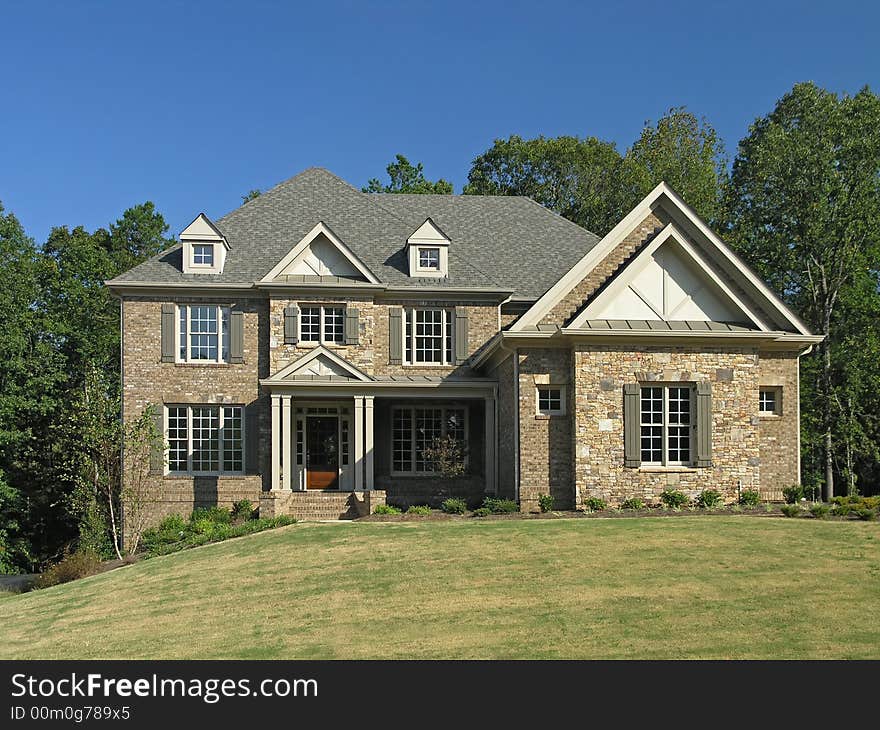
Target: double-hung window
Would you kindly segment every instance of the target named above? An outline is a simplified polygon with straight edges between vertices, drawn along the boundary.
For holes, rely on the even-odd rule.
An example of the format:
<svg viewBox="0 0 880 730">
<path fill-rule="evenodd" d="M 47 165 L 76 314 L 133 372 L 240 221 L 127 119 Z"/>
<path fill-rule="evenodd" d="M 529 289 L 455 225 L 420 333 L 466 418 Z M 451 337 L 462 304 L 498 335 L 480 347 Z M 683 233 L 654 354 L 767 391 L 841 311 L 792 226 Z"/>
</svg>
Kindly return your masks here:
<svg viewBox="0 0 880 730">
<path fill-rule="evenodd" d="M 641 462 L 647 465 L 692 465 L 692 389 L 686 385 L 664 385 L 658 386 L 641 387 L 640 400 L 640 424 Z"/>
<path fill-rule="evenodd" d="M 392 471 L 397 474 L 423 474 L 435 472 L 435 466 L 426 456 L 424 452 L 434 446 L 436 440 L 450 436 L 460 443 L 463 451 L 467 440 L 467 426 L 466 409 L 462 407 L 395 407 L 393 411 L 392 426 Z"/>
<path fill-rule="evenodd" d="M 430 309 L 408 308 L 403 311 L 404 323 L 404 363 L 409 364 L 434 364 L 445 365 L 453 363 L 452 324 L 452 311 L 445 309 Z"/>
<path fill-rule="evenodd" d="M 329 306 L 312 306 L 310 307 L 302 307 L 300 311 L 300 340 L 307 342 L 316 342 L 341 344 L 345 342 L 345 307 Z"/>
<path fill-rule="evenodd" d="M 229 361 L 229 308 L 215 305 L 179 305 L 178 310 L 178 361 L 183 362 L 205 362 L 220 363 Z"/>
<path fill-rule="evenodd" d="M 167 406 L 168 472 L 187 474 L 241 474 L 244 466 L 242 406 L 180 406 Z"/>
</svg>

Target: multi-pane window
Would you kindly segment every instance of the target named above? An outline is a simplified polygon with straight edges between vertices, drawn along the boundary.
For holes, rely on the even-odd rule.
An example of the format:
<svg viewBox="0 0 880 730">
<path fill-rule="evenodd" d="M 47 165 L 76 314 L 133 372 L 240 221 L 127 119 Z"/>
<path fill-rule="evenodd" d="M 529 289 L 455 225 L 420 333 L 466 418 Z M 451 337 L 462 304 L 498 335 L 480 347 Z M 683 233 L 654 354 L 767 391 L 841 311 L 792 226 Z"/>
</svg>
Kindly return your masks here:
<svg viewBox="0 0 880 730">
<path fill-rule="evenodd" d="M 777 389 L 761 389 L 759 392 L 759 410 L 761 414 L 768 415 L 775 415 L 779 413 L 779 395 Z"/>
<path fill-rule="evenodd" d="M 419 268 L 427 270 L 440 270 L 440 252 L 439 248 L 421 248 L 418 250 L 419 262 Z"/>
<path fill-rule="evenodd" d="M 539 415 L 561 415 L 564 411 L 563 407 L 564 399 L 562 386 L 537 386 L 537 410 Z"/>
<path fill-rule="evenodd" d="M 653 386 L 641 388 L 640 413 L 641 462 L 649 464 L 687 465 L 691 463 L 692 415 L 692 405 L 691 388 L 687 386 Z"/>
<path fill-rule="evenodd" d="M 444 309 L 404 309 L 405 360 L 406 364 L 449 364 L 453 363 L 452 346 L 452 311 Z"/>
<path fill-rule="evenodd" d="M 315 306 L 313 307 L 302 307 L 300 311 L 300 340 L 308 342 L 344 343 L 345 339 L 344 335 L 345 313 L 344 307 Z"/>
<path fill-rule="evenodd" d="M 214 266 L 214 244 L 193 244 L 193 264 L 197 265 Z"/>
<path fill-rule="evenodd" d="M 168 406 L 167 411 L 168 471 L 172 473 L 241 473 L 244 468 L 242 406 Z"/>
<path fill-rule="evenodd" d="M 212 305 L 180 305 L 178 309 L 178 359 L 182 362 L 198 361 L 203 362 L 229 362 L 229 308 Z"/>
<path fill-rule="evenodd" d="M 467 438 L 467 427 L 466 410 L 461 407 L 398 407 L 393 410 L 392 427 L 392 470 L 396 473 L 430 473 L 434 471 L 434 465 L 425 455 L 424 451 L 434 446 L 436 440 L 450 436 L 461 443 L 464 448 Z"/>
</svg>

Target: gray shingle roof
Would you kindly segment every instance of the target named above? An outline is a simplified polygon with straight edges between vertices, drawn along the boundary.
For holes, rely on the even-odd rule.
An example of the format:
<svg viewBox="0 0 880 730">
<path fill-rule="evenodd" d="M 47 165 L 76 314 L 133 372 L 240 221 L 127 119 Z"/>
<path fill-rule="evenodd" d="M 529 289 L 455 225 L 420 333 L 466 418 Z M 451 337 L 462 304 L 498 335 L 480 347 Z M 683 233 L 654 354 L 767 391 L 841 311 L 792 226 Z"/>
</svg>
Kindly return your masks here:
<svg viewBox="0 0 880 730">
<path fill-rule="evenodd" d="M 180 245 L 141 264 L 113 280 L 114 284 L 137 283 L 174 284 L 206 282 L 237 284 L 252 283 L 262 278 L 321 220 L 364 262 L 382 283 L 396 287 L 480 287 L 506 289 L 518 296 L 537 298 L 599 241 L 598 237 L 524 197 L 491 196 L 364 194 L 325 169 L 309 168 L 214 222 L 230 243 L 223 274 L 182 274 Z M 449 237 L 449 278 L 424 280 L 411 278 L 407 275 L 406 240 L 429 216 Z"/>
</svg>

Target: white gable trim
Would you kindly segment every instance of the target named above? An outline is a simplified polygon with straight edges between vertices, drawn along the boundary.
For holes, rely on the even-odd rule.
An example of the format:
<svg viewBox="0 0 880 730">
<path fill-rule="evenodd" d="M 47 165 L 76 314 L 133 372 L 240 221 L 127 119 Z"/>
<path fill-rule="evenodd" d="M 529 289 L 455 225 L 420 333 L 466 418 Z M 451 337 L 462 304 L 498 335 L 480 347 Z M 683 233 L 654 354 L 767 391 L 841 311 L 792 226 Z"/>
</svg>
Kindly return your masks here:
<svg viewBox="0 0 880 730">
<path fill-rule="evenodd" d="M 200 212 L 193 220 L 178 236 L 181 241 L 189 240 L 196 241 L 222 241 L 228 250 L 230 247 L 225 237 L 213 222 L 208 218 L 204 212 Z"/>
<path fill-rule="evenodd" d="M 629 213 L 543 295 L 509 328 L 508 332 L 518 332 L 528 330 L 536 325 L 600 262 L 623 241 L 626 236 L 653 210 L 664 196 L 707 240 L 743 277 L 757 292 L 769 310 L 776 313 L 799 333 L 806 335 L 811 334 L 804 324 L 742 261 L 713 231 L 701 221 L 697 215 L 665 182 L 661 182 Z"/>
<path fill-rule="evenodd" d="M 630 285 L 632 281 L 650 262 L 653 255 L 663 244 L 672 239 L 681 249 L 718 287 L 729 301 L 756 325 L 762 331 L 771 331 L 770 327 L 743 302 L 705 262 L 698 252 L 688 243 L 684 235 L 671 223 L 666 226 L 636 258 L 629 264 L 587 308 L 576 317 L 569 327 L 571 330 L 581 328 L 586 320 L 595 319 L 595 313 Z M 653 310 L 643 295 L 633 288 L 634 292 Z M 665 319 L 662 315 L 655 312 L 660 320 Z"/>
<path fill-rule="evenodd" d="M 283 368 L 263 382 L 268 384 L 284 382 L 290 376 L 295 374 L 320 357 L 324 357 L 351 375 L 352 379 L 364 382 L 373 382 L 372 378 L 332 351 L 322 345 L 318 345 L 308 354 Z"/>
<path fill-rule="evenodd" d="M 369 269 L 329 227 L 321 221 L 312 229 L 271 269 L 267 275 L 260 280 L 261 284 L 272 281 L 310 245 L 318 236 L 323 234 L 368 281 L 373 284 L 380 284 L 379 280 Z"/>
<path fill-rule="evenodd" d="M 410 236 L 407 240 L 408 245 L 447 245 L 451 242 L 449 238 L 429 216 Z"/>
</svg>

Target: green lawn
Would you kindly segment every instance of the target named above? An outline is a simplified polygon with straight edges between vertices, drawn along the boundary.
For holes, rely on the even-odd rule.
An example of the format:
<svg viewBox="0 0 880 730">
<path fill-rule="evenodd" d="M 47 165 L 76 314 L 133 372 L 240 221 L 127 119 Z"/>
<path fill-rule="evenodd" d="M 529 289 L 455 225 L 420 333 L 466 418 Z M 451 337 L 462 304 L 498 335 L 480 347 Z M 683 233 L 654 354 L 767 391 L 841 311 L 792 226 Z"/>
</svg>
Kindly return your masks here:
<svg viewBox="0 0 880 730">
<path fill-rule="evenodd" d="M 0 597 L 0 658 L 880 658 L 880 528 L 879 524 L 730 516 L 658 518 L 319 524 L 301 524 L 143 562 L 74 583 L 24 595 Z"/>
</svg>

